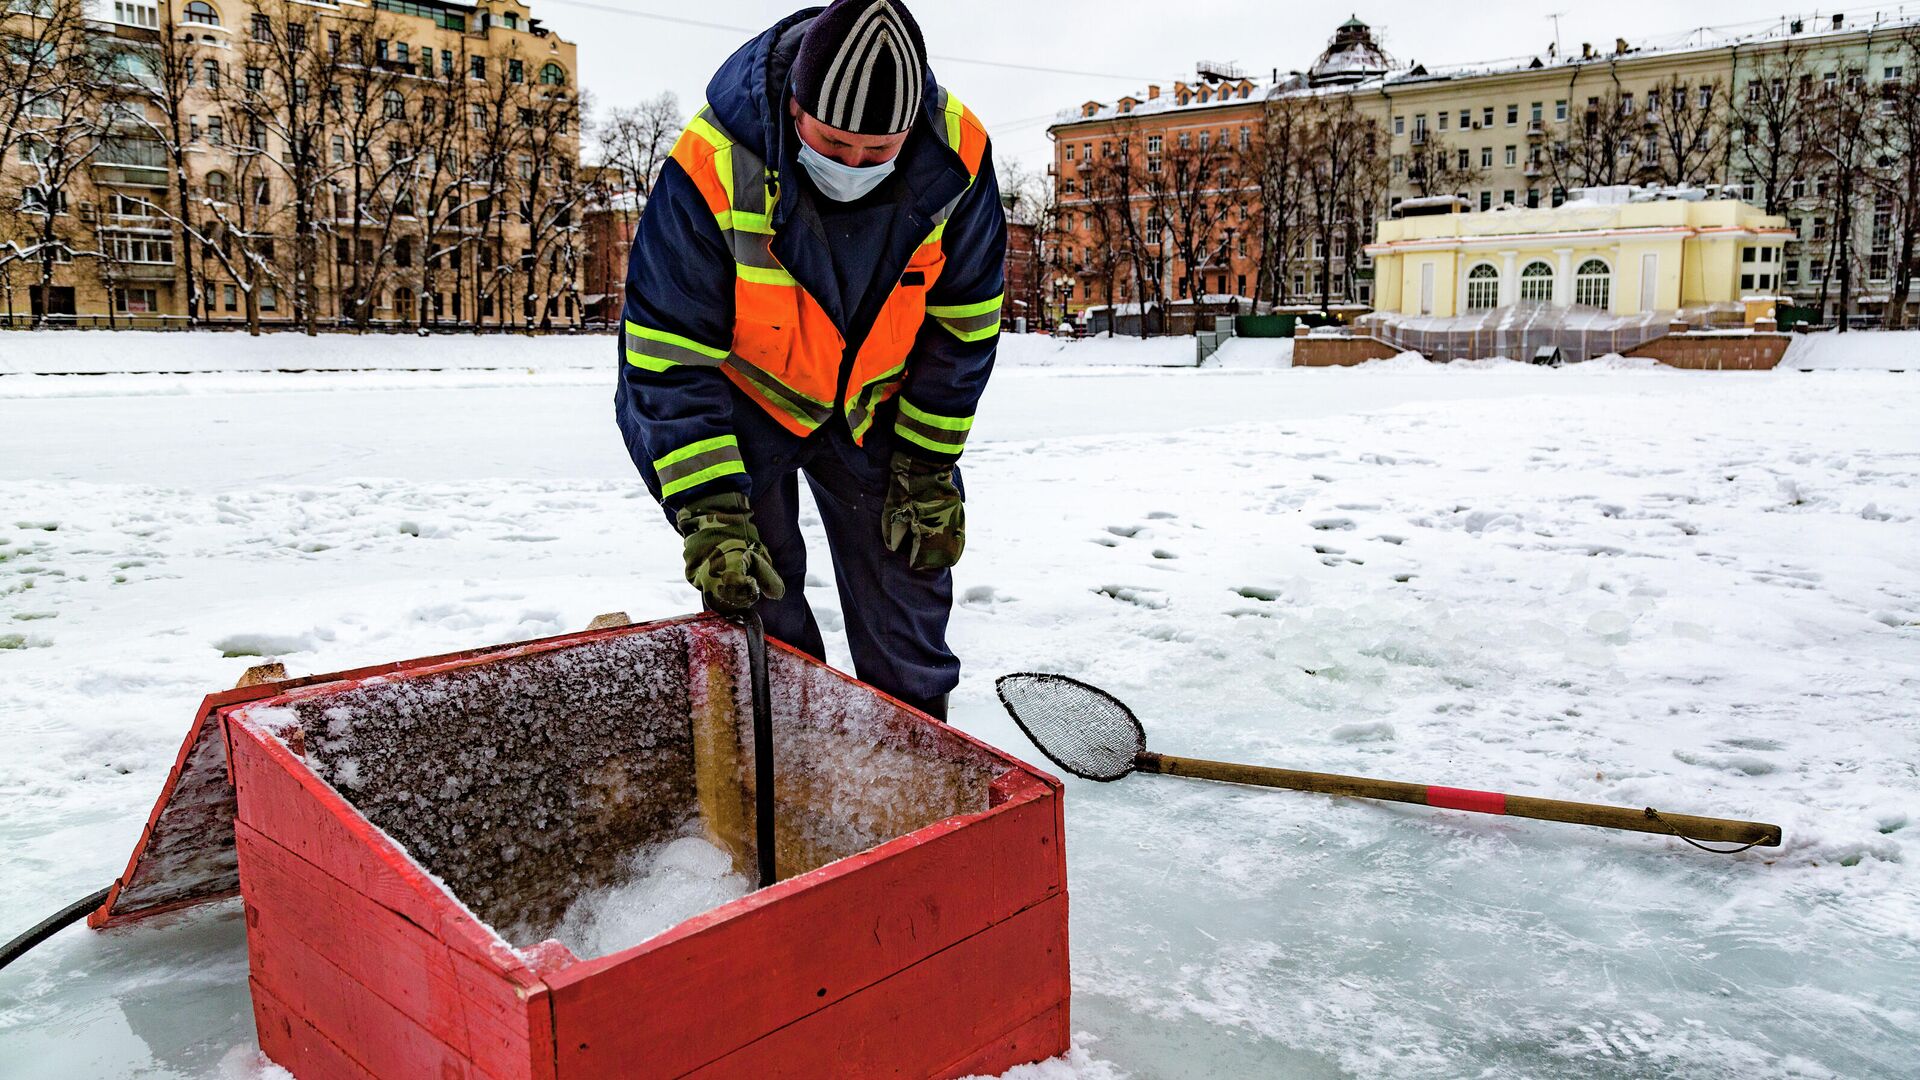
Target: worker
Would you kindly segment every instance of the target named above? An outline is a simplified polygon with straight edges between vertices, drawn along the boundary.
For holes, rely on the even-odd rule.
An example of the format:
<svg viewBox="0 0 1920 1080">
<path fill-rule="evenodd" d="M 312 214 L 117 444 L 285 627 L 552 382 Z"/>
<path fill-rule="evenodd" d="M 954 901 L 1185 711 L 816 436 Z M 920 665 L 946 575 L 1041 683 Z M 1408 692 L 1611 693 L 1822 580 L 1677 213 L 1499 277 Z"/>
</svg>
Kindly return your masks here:
<svg viewBox="0 0 1920 1080">
<path fill-rule="evenodd" d="M 995 360 L 1002 306 L 1006 228 L 986 132 L 970 109 L 934 79 L 919 26 L 901 0 L 839 0 L 789 16 L 742 47 L 722 65 L 652 190 L 631 248 L 616 413 L 633 462 L 684 540 L 685 574 L 710 609 L 730 616 L 758 609 L 770 636 L 823 658 L 822 631 L 804 595 L 808 572 L 798 481 L 804 473 L 826 535 L 855 671 L 860 679 L 942 719 L 961 666 L 945 640 L 952 602 L 952 571 L 967 540 L 960 458 Z"/>
</svg>

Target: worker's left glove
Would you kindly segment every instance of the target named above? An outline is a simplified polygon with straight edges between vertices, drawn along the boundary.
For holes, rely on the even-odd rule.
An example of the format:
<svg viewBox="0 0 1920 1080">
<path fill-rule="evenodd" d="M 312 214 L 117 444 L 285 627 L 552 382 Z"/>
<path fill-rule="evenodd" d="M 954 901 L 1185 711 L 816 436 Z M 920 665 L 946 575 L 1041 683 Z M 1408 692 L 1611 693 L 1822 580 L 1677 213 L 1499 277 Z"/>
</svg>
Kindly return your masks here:
<svg viewBox="0 0 1920 1080">
<path fill-rule="evenodd" d="M 882 520 L 884 545 L 891 551 L 900 551 L 905 544 L 910 566 L 917 571 L 935 571 L 950 568 L 958 562 L 965 548 L 965 504 L 953 477 L 953 466 L 924 463 L 896 450 L 891 460 L 890 477 Z"/>
</svg>

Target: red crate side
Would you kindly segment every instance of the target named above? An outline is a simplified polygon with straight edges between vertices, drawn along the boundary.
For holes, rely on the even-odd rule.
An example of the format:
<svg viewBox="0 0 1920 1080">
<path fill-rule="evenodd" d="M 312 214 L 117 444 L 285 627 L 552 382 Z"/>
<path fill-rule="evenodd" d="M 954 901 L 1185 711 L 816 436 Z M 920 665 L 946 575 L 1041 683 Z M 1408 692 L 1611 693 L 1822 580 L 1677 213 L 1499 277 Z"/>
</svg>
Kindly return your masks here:
<svg viewBox="0 0 1920 1080">
<path fill-rule="evenodd" d="M 808 1080 L 825 1076 L 843 1080 L 937 1077 L 956 1063 L 984 1056 L 1006 1036 L 1068 1001 L 1064 897 L 1057 897 L 979 933 L 847 999 L 770 1034 L 689 1075 L 703 1079 Z M 1064 1051 L 1067 1046 L 1034 1039 L 1030 1053 L 1048 1058 Z M 567 1072 L 563 1059 L 562 1077 L 586 1079 L 592 1072 Z"/>
<path fill-rule="evenodd" d="M 259 1044 L 267 1057 L 302 1080 L 379 1080 L 350 1057 L 338 1046 L 321 1034 L 257 980 L 249 980 Z"/>
<path fill-rule="evenodd" d="M 526 1070 L 508 1074 L 490 1074 L 434 1033 L 372 993 L 310 947 L 270 923 L 249 928 L 249 952 L 254 986 L 264 988 L 373 1075 L 391 1080 L 426 1077 L 442 1080 L 520 1080 Z"/>
<path fill-rule="evenodd" d="M 1033 838 L 1052 829 L 1055 816 L 1051 798 L 1029 798 L 974 817 L 945 822 L 755 894 L 692 921 L 637 949 L 577 965 L 550 977 L 561 1071 L 612 1067 L 643 1058 L 674 1076 L 850 996 L 1059 893 L 1050 857 Z M 646 1026 L 627 1023 L 636 1000 L 658 1002 L 660 1010 Z M 724 1017 L 726 1037 L 717 1041 L 712 1017 Z"/>
<path fill-rule="evenodd" d="M 239 820 L 373 901 L 431 932 L 452 947 L 501 972 L 522 987 L 538 986 L 539 979 L 515 954 L 381 832 L 310 771 L 284 744 L 237 719 L 230 721 L 230 747 L 240 799 Z"/>
<path fill-rule="evenodd" d="M 963 1061 L 948 1066 L 935 1074 L 938 1080 L 976 1076 L 998 1076 L 1017 1066 L 1060 1056 L 1071 1046 L 1070 1009 L 1068 1003 L 1062 1002 L 981 1048 Z"/>
<path fill-rule="evenodd" d="M 237 826 L 242 872 L 246 879 L 249 928 L 266 923 L 312 947 L 365 988 L 438 1035 L 456 1049 L 496 1073 L 513 1074 L 515 1062 L 522 1068 L 531 1057 L 528 1009 L 505 976 L 454 963 L 456 954 L 425 930 L 378 905 L 243 824 Z"/>
</svg>

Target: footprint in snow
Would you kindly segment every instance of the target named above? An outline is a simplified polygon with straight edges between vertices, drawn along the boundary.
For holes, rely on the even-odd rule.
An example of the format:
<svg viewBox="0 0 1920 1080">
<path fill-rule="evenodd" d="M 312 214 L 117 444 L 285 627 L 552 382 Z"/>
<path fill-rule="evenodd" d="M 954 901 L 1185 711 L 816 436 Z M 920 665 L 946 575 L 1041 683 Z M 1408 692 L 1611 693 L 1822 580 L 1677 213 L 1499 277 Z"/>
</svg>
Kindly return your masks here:
<svg viewBox="0 0 1920 1080">
<path fill-rule="evenodd" d="M 1320 531 L 1352 531 L 1356 526 L 1352 519 L 1341 517 L 1331 517 L 1314 520 L 1310 524 L 1311 528 Z"/>
<path fill-rule="evenodd" d="M 1108 585 L 1095 590 L 1099 594 L 1117 600 L 1153 610 L 1165 609 L 1169 604 L 1169 599 L 1159 590 L 1143 587 L 1116 585 Z"/>
<path fill-rule="evenodd" d="M 1329 737 L 1336 741 L 1347 743 L 1390 741 L 1396 739 L 1396 732 L 1392 724 L 1384 721 L 1369 721 L 1339 725 L 1329 731 Z"/>
<path fill-rule="evenodd" d="M 1126 525 L 1122 526 L 1106 526 L 1106 532 L 1121 538 L 1130 539 L 1138 537 L 1144 530 L 1144 526 L 1136 525 Z"/>
<path fill-rule="evenodd" d="M 1282 592 L 1276 588 L 1252 586 L 1244 586 L 1233 590 L 1243 598 L 1266 602 L 1275 602 L 1281 599 Z"/>
<path fill-rule="evenodd" d="M 960 602 L 963 606 L 980 609 L 991 609 L 1001 604 L 1013 602 L 1016 598 L 1002 593 L 993 586 L 983 585 L 970 587 L 963 592 Z"/>
</svg>

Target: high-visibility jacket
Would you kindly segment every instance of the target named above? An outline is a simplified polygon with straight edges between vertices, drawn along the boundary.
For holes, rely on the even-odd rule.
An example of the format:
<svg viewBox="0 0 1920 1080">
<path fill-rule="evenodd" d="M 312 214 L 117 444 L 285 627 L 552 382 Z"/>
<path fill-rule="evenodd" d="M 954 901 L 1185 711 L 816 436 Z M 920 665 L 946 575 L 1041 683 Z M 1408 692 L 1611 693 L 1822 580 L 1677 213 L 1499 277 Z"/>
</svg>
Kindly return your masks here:
<svg viewBox="0 0 1920 1080">
<path fill-rule="evenodd" d="M 986 131 L 964 103 L 929 77 L 926 108 L 900 157 L 892 189 L 899 204 L 888 250 L 877 252 L 886 297 L 838 297 L 829 255 L 793 214 L 796 142 L 784 111 L 786 70 L 810 12 L 802 12 L 750 43 L 716 74 L 705 105 L 682 134 L 641 219 L 630 263 L 618 413 L 631 451 L 671 506 L 720 490 L 747 490 L 745 471 L 730 422 L 735 391 L 800 438 L 839 422 L 863 445 L 882 416 L 899 448 L 928 461 L 951 461 L 960 456 L 991 367 L 1001 321 L 1005 229 Z"/>
</svg>

